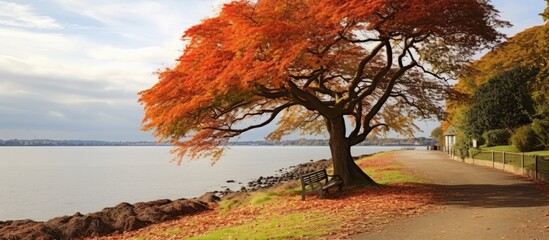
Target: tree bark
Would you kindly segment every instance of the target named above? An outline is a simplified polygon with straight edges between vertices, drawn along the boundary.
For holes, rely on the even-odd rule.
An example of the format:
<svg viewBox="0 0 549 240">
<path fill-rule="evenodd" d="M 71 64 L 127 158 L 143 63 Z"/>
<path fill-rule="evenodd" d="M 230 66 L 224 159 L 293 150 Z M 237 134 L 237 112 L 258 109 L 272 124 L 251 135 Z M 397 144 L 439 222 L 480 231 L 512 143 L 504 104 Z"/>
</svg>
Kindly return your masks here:
<svg viewBox="0 0 549 240">
<path fill-rule="evenodd" d="M 344 185 L 348 186 L 361 185 L 376 185 L 375 181 L 373 180 L 357 166 L 351 154 L 351 146 L 348 139 L 346 137 L 346 126 L 343 117 L 337 117 L 339 118 L 327 120 L 328 129 L 330 136 L 329 143 L 333 162 L 334 174 L 340 176 L 344 182 Z"/>
</svg>

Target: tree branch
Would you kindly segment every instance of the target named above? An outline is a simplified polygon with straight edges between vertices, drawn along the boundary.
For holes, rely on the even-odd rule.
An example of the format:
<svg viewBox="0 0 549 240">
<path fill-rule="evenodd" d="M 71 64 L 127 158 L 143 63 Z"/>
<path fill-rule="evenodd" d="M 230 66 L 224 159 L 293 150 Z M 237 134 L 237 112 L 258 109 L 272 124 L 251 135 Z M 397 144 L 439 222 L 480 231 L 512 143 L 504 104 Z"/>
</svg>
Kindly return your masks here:
<svg viewBox="0 0 549 240">
<path fill-rule="evenodd" d="M 374 118 L 381 109 L 384 104 L 390 96 L 393 88 L 399 78 L 407 71 L 417 65 L 416 61 L 411 63 L 411 64 L 404 66 L 402 60 L 406 53 L 399 55 L 399 65 L 402 67 L 392 76 L 390 81 L 386 88 L 384 93 L 376 103 L 370 110 L 365 117 L 363 122 L 364 130 L 362 134 L 357 135 L 354 139 L 350 139 L 350 143 L 362 142 L 367 136 L 372 129 L 369 125 L 370 121 Z"/>
<path fill-rule="evenodd" d="M 263 127 L 272 122 L 281 111 L 295 105 L 298 105 L 295 103 L 286 103 L 274 109 L 267 110 L 263 110 L 257 113 L 251 114 L 252 113 L 247 113 L 247 115 L 259 115 L 267 113 L 271 113 L 270 117 L 266 120 L 261 123 L 254 125 L 249 126 L 245 128 L 239 129 L 234 129 L 229 126 L 228 128 L 210 127 L 204 127 L 204 129 L 208 129 L 231 133 L 225 136 L 230 138 L 241 134 L 250 130 Z"/>
<path fill-rule="evenodd" d="M 374 58 L 383 47 L 387 45 L 386 41 L 380 43 L 371 51 L 369 55 L 363 58 L 358 65 L 357 68 L 355 75 L 351 82 L 351 83 L 348 88 L 349 95 L 350 94 L 354 98 L 355 94 L 354 90 L 362 78 L 364 71 L 365 66 Z"/>
<path fill-rule="evenodd" d="M 290 97 L 296 102 L 302 105 L 310 110 L 314 110 L 318 111 L 321 115 L 329 117 L 335 116 L 333 115 L 337 114 L 333 112 L 332 109 L 314 95 L 304 90 L 299 88 L 293 81 L 287 81 L 290 88 Z"/>
<path fill-rule="evenodd" d="M 349 109 L 353 109 L 356 105 L 359 101 L 360 102 L 366 97 L 374 92 L 380 82 L 390 70 L 393 63 L 393 55 L 392 51 L 393 49 L 388 40 L 385 40 L 387 63 L 384 68 L 377 73 L 374 77 L 371 84 L 370 85 L 365 91 L 361 93 L 355 98 L 350 98 L 346 101 L 342 101 L 341 105 L 342 104 L 347 104 L 345 103 L 350 102 L 349 106 L 346 107 Z"/>
</svg>

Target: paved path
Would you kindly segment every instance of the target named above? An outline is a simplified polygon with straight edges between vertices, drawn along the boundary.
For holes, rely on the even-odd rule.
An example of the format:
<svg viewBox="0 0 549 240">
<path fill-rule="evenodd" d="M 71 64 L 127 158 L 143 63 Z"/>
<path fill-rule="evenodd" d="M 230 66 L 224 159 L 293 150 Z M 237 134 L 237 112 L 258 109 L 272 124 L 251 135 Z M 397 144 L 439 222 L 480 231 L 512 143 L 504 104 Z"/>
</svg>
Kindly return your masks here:
<svg viewBox="0 0 549 240">
<path fill-rule="evenodd" d="M 416 151 L 398 151 L 396 158 L 407 168 L 429 179 L 429 183 L 441 189 L 441 193 L 447 195 L 446 200 L 440 204 L 444 207 L 441 211 L 434 211 L 424 215 L 400 220 L 363 234 L 353 236 L 353 239 L 464 239 L 470 240 L 485 239 L 549 239 L 549 199 L 529 180 L 493 169 L 471 165 L 449 159 L 444 153 L 433 151 Z"/>
</svg>

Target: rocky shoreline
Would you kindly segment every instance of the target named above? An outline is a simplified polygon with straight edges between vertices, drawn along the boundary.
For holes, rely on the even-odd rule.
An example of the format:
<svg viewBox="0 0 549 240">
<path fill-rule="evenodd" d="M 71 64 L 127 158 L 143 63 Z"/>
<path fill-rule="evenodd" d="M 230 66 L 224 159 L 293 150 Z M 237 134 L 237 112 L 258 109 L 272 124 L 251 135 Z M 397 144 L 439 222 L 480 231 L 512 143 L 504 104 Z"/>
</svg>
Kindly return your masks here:
<svg viewBox="0 0 549 240">
<path fill-rule="evenodd" d="M 269 188 L 288 181 L 297 180 L 302 174 L 327 168 L 332 164 L 331 160 L 317 160 L 278 170 L 276 175 L 261 177 L 247 183 L 247 187 L 242 186 L 237 192 L 227 188 L 221 191 L 209 192 L 197 198 L 172 200 L 163 199 L 147 202 L 141 202 L 133 204 L 121 203 L 113 207 L 104 208 L 102 211 L 86 214 L 77 213 L 71 216 L 56 217 L 45 222 L 40 222 L 29 220 L 0 221 L 0 240 L 12 240 L 41 239 L 45 240 L 64 239 L 69 239 L 105 236 L 111 234 L 140 229 L 149 225 L 177 218 L 181 216 L 199 213 L 211 209 L 220 199 L 238 194 Z"/>
</svg>

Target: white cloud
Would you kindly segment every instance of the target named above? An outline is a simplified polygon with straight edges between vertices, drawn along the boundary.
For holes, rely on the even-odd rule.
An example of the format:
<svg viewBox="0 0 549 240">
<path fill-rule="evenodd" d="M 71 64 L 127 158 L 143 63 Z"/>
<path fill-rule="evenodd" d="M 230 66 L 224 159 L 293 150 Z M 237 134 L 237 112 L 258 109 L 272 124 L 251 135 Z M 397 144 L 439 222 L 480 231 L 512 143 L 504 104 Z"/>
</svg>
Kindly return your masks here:
<svg viewBox="0 0 549 240">
<path fill-rule="evenodd" d="M 14 27 L 21 28 L 44 29 L 61 29 L 62 25 L 58 23 L 55 19 L 47 16 L 40 16 L 35 13 L 33 8 L 27 5 L 23 5 L 15 3 L 3 1 L 0 1 L 0 26 Z"/>
<path fill-rule="evenodd" d="M 110 46 L 100 46 L 89 51 L 89 55 L 95 59 L 105 61 L 132 62 L 155 62 L 161 59 L 167 59 L 173 54 L 169 54 L 163 46 L 156 46 L 137 48 L 121 48 Z"/>
<path fill-rule="evenodd" d="M 61 118 L 65 118 L 65 117 L 62 113 L 55 111 L 49 111 L 49 114 L 55 117 Z"/>
<path fill-rule="evenodd" d="M 104 82 L 112 88 L 127 89 L 133 91 L 139 91 L 151 84 L 155 79 L 153 73 L 157 67 L 159 59 L 166 57 L 169 51 L 162 46 L 153 47 L 118 49 L 120 48 L 98 45 L 92 40 L 70 35 L 38 33 L 23 30 L 5 29 L 0 29 L 0 34 L 4 37 L 0 38 L 0 72 L 36 77 L 37 82 L 41 77 L 70 79 L 74 82 L 91 81 Z"/>
<path fill-rule="evenodd" d="M 101 23 L 105 29 L 119 37 L 129 40 L 128 43 L 133 44 L 139 43 L 144 44 L 148 44 L 161 42 L 173 37 L 175 32 L 177 40 L 180 37 L 185 29 L 197 23 L 208 13 L 212 11 L 210 1 L 188 1 L 166 0 L 161 1 L 139 0 L 132 1 L 122 0 L 118 1 L 100 0 L 93 1 L 79 0 L 52 0 L 67 11 L 87 17 Z"/>
<path fill-rule="evenodd" d="M 184 30 L 205 18 L 213 16 L 222 4 L 231 0 L 116 0 L 47 0 L 41 1 L 19 0 L 15 3 L 0 0 L 0 117 L 0 138 L 24 137 L 37 132 L 44 138 L 91 138 L 128 140 L 147 136 L 137 131 L 143 114 L 142 109 L 137 103 L 137 92 L 151 87 L 157 80 L 153 72 L 160 68 L 173 66 L 184 47 L 180 38 Z M 495 2 L 516 3 L 505 7 L 504 18 L 510 18 L 517 27 L 532 24 L 524 16 L 531 13 L 526 10 L 519 16 L 512 15 L 515 5 L 527 6 L 519 1 L 494 0 Z M 532 19 L 539 18 L 534 12 Z"/>
</svg>

